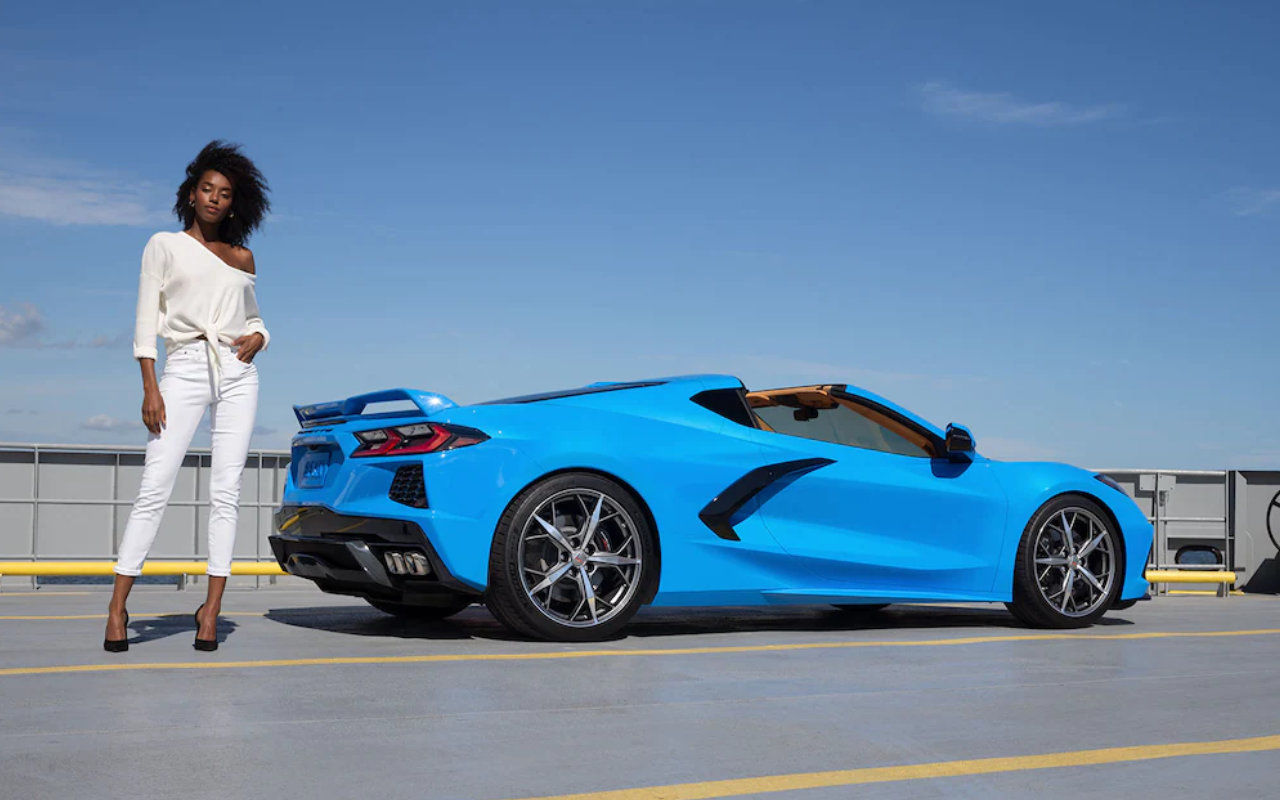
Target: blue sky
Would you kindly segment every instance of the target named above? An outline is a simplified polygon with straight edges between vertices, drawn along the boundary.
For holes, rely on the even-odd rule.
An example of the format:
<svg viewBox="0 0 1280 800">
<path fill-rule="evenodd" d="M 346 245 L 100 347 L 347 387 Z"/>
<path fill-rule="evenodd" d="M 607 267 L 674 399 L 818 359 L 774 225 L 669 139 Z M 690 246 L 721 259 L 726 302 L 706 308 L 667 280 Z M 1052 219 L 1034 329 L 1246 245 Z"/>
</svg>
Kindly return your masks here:
<svg viewBox="0 0 1280 800">
<path fill-rule="evenodd" d="M 254 240 L 260 304 L 274 340 L 259 362 L 263 383 L 256 446 L 284 446 L 295 427 L 290 406 L 399 384 L 430 389 L 464 402 L 602 380 L 709 371 L 739 374 L 752 388 L 831 380 L 861 384 L 934 420 L 968 423 L 987 455 L 1065 460 L 1091 466 L 1280 467 L 1280 92 L 1280 8 L 1271 3 L 992 4 L 805 2 L 219 4 L 6 4 L 0 27 L 0 441 L 142 443 L 139 376 L 129 346 L 140 251 L 152 231 L 178 229 L 168 211 L 185 164 L 212 137 L 241 142 L 271 181 L 275 212 Z"/>
</svg>

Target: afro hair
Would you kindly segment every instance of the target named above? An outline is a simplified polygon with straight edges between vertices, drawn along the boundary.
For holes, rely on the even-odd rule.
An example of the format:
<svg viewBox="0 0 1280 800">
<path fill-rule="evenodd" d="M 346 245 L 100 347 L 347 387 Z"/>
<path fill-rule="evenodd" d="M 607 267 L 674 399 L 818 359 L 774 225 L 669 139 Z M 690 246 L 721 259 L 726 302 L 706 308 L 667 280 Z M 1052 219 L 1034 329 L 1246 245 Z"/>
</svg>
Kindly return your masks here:
<svg viewBox="0 0 1280 800">
<path fill-rule="evenodd" d="M 244 246 L 253 232 L 260 224 L 271 206 L 267 196 L 269 188 L 265 179 L 252 161 L 240 152 L 240 145 L 228 143 L 215 139 L 207 144 L 187 166 L 185 179 L 179 188 L 173 211 L 186 228 L 190 228 L 196 216 L 195 209 L 189 205 L 189 196 L 202 175 L 210 169 L 224 175 L 233 186 L 231 212 L 221 221 L 218 232 L 219 239 L 235 246 Z"/>
</svg>

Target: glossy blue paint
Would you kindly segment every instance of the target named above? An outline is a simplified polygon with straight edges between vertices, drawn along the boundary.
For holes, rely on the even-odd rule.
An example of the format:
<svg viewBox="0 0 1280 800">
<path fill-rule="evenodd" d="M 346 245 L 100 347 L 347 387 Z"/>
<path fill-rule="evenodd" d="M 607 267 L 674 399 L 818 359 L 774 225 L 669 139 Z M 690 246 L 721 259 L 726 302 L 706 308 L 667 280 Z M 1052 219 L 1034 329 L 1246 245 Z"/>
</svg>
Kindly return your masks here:
<svg viewBox="0 0 1280 800">
<path fill-rule="evenodd" d="M 434 393 L 395 389 L 313 407 L 330 416 L 297 434 L 284 495 L 285 505 L 322 505 L 344 514 L 405 519 L 418 523 L 454 577 L 480 590 L 487 585 L 489 549 L 500 516 L 520 491 L 553 473 L 585 469 L 609 475 L 633 490 L 657 524 L 661 553 L 661 578 L 655 605 L 700 605 L 925 600 L 1009 600 L 1013 559 L 1024 526 L 1041 503 L 1065 491 L 1089 494 L 1112 511 L 1126 539 L 1127 567 L 1122 598 L 1140 596 L 1147 588 L 1140 575 L 1151 540 L 1151 528 L 1132 500 L 1076 468 L 1058 464 L 1000 463 L 977 455 L 962 461 L 909 457 L 805 439 L 738 425 L 690 400 L 707 389 L 741 389 L 740 380 L 724 374 L 653 379 L 653 385 L 622 389 L 596 383 L 594 392 L 533 402 L 458 406 Z M 359 430 L 423 421 L 476 427 L 491 438 L 479 444 L 423 456 L 349 459 Z M 740 541 L 718 538 L 697 516 L 713 497 L 751 470 L 772 463 L 811 457 L 830 458 L 834 463 L 776 483 L 741 508 L 731 521 Z M 392 502 L 386 495 L 398 466 L 422 463 L 429 508 L 417 509 Z M 331 457 L 322 487 L 300 488 L 296 472 L 311 453 L 323 450 Z M 411 400 L 418 408 L 404 416 L 359 414 L 385 394 Z M 845 387 L 921 426 L 940 441 L 943 431 L 890 401 L 854 387 Z"/>
</svg>

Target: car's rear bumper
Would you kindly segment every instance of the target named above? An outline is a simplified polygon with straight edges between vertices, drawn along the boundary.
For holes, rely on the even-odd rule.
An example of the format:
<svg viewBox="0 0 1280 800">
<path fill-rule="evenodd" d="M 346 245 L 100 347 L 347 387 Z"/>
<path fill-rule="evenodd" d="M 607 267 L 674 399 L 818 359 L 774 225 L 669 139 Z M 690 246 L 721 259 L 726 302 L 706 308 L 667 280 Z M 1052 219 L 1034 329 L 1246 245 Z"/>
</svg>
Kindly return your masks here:
<svg viewBox="0 0 1280 800">
<path fill-rule="evenodd" d="M 450 573 L 417 523 L 397 519 L 340 514 L 324 506 L 285 505 L 276 512 L 274 518 L 276 533 L 268 538 L 281 569 L 293 575 L 313 580 L 323 591 L 408 603 L 426 602 L 443 594 L 477 594 L 475 588 L 457 579 Z M 402 562 L 411 554 L 419 555 L 426 562 L 425 574 L 416 574 L 397 566 L 396 554 Z"/>
</svg>

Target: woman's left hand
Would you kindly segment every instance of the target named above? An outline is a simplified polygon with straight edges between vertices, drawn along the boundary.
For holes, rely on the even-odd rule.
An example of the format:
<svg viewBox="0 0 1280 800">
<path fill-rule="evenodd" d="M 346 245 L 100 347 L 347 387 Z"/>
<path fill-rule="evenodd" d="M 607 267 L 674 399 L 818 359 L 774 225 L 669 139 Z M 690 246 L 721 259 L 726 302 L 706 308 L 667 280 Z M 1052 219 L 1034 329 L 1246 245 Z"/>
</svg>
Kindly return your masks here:
<svg viewBox="0 0 1280 800">
<path fill-rule="evenodd" d="M 254 332 L 237 338 L 233 340 L 232 345 L 237 347 L 237 358 L 243 362 L 247 363 L 251 363 L 256 354 L 262 349 L 265 343 L 264 337 L 259 333 Z"/>
</svg>

